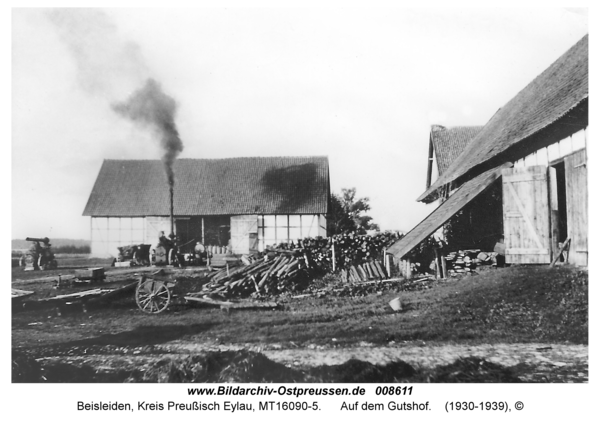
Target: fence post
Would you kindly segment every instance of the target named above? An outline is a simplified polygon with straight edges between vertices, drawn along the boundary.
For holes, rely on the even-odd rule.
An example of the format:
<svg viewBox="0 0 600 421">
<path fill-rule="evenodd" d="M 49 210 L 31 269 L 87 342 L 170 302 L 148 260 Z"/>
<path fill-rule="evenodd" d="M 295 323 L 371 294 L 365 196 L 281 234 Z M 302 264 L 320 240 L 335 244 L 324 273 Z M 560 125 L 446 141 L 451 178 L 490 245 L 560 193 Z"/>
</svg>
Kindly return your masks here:
<svg viewBox="0 0 600 421">
<path fill-rule="evenodd" d="M 331 250 L 332 252 L 332 264 L 333 272 L 335 273 L 336 268 L 336 264 L 335 251 L 334 243 L 332 242 Z"/>
</svg>

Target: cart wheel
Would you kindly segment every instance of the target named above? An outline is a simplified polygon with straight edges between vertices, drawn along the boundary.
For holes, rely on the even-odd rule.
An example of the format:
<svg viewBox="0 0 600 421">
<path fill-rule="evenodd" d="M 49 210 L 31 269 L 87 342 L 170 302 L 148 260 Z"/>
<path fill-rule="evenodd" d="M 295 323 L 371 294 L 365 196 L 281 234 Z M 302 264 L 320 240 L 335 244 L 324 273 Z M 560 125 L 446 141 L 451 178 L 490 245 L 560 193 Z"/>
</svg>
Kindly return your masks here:
<svg viewBox="0 0 600 421">
<path fill-rule="evenodd" d="M 139 308 L 144 312 L 154 314 L 160 313 L 166 309 L 170 302 L 171 294 L 165 283 L 161 281 L 156 281 L 151 279 L 147 279 L 138 285 L 136 291 L 136 302 Z"/>
<path fill-rule="evenodd" d="M 43 270 L 44 270 L 43 257 L 41 254 L 38 259 L 37 266 L 38 269 Z"/>
</svg>

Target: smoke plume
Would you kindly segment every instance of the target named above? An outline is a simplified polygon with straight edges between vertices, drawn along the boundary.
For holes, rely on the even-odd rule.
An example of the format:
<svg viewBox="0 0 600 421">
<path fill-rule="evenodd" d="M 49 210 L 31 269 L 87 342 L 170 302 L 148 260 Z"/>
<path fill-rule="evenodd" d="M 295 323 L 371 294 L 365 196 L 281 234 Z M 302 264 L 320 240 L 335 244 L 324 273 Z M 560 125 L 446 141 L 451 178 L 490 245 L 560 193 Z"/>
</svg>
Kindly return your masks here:
<svg viewBox="0 0 600 421">
<path fill-rule="evenodd" d="M 150 78 L 150 72 L 142 56 L 139 45 L 124 38 L 107 13 L 99 9 L 89 8 L 67 8 L 46 10 L 46 16 L 55 25 L 60 39 L 64 42 L 76 62 L 78 81 L 82 89 L 88 93 L 105 98 L 116 113 L 134 122 L 140 126 L 151 129 L 159 140 L 163 153 L 161 159 L 165 167 L 169 186 L 173 188 L 174 182 L 173 163 L 183 148 L 174 120 L 177 105 L 174 99 L 163 92 L 159 83 Z M 124 92 L 131 92 L 143 84 L 144 85 L 123 102 L 114 102 L 125 96 Z"/>
<path fill-rule="evenodd" d="M 45 15 L 54 26 L 60 39 L 64 43 L 71 55 L 77 68 L 77 80 L 80 86 L 86 93 L 114 100 L 127 92 L 138 86 L 149 77 L 150 73 L 138 45 L 130 40 L 124 38 L 110 17 L 102 9 L 88 8 L 60 8 L 46 10 Z"/>
<path fill-rule="evenodd" d="M 177 105 L 174 99 L 163 92 L 160 85 L 154 79 L 148 79 L 145 85 L 140 89 L 134 92 L 128 99 L 123 102 L 113 104 L 112 109 L 120 115 L 142 126 L 153 130 L 159 139 L 163 154 L 161 159 L 165 167 L 169 186 L 174 186 L 173 164 L 178 155 L 183 149 L 183 145 L 177 130 L 174 119 Z"/>
</svg>

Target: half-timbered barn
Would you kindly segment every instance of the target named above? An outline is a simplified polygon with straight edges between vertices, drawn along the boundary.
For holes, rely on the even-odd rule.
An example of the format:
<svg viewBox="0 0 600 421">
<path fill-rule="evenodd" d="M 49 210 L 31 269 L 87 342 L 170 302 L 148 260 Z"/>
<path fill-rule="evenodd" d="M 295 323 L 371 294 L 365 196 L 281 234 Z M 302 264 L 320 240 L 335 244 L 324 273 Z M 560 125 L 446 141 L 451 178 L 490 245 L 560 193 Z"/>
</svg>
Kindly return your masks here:
<svg viewBox="0 0 600 421">
<path fill-rule="evenodd" d="M 223 159 L 178 159 L 174 165 L 175 181 L 173 200 L 174 233 L 183 244 L 199 241 L 208 246 L 226 247 L 236 255 L 264 249 L 266 246 L 308 237 L 326 236 L 326 216 L 328 212 L 330 190 L 328 158 L 324 157 L 252 157 Z M 105 160 L 93 188 L 83 214 L 90 217 L 92 254 L 117 256 L 117 247 L 135 244 L 156 244 L 161 230 L 168 235 L 171 231 L 170 194 L 162 163 L 158 160 Z"/>
<path fill-rule="evenodd" d="M 461 153 L 417 200 L 429 204 L 440 198 L 448 197 L 433 212 L 389 249 L 400 260 L 463 208 L 495 185 L 500 185 L 502 200 L 498 210 L 502 232 L 497 234 L 504 243 L 507 263 L 526 264 L 550 263 L 559 253 L 559 245 L 569 244 L 569 263 L 588 265 L 588 199 L 587 176 L 588 78 L 588 36 L 585 36 L 499 110 L 469 143 Z"/>
</svg>

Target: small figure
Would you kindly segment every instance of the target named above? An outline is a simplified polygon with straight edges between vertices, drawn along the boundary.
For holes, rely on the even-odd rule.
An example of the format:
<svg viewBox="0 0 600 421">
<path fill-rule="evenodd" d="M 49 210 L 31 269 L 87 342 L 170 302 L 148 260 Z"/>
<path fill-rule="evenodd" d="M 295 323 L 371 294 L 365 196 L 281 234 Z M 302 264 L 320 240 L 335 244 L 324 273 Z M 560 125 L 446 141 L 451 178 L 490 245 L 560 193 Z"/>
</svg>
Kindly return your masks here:
<svg viewBox="0 0 600 421">
<path fill-rule="evenodd" d="M 169 250 L 173 245 L 172 241 L 168 238 L 165 235 L 164 231 L 160 231 L 159 236 L 159 245 L 161 245 L 166 248 L 165 249 Z"/>
</svg>

